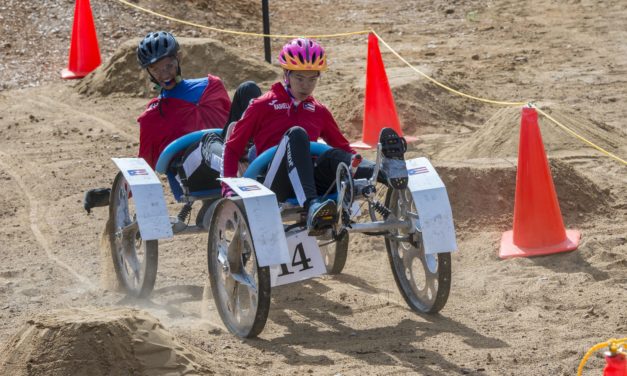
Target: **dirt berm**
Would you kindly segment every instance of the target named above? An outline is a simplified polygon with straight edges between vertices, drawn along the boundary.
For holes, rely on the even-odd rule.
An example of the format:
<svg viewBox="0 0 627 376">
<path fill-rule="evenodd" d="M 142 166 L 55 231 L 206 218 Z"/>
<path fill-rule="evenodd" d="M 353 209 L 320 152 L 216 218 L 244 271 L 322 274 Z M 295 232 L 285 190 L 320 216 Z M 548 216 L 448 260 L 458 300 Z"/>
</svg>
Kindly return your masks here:
<svg viewBox="0 0 627 376">
<path fill-rule="evenodd" d="M 237 48 L 230 47 L 218 41 L 207 38 L 178 38 L 181 48 L 181 64 L 183 77 L 201 77 L 212 74 L 221 78 L 228 90 L 234 90 L 241 82 L 252 80 L 261 83 L 274 80 L 281 74 L 279 69 L 259 60 L 243 56 Z M 153 86 L 148 79 L 147 74 L 138 64 L 136 54 L 137 40 L 129 40 L 121 45 L 107 62 L 76 84 L 78 92 L 90 96 L 109 96 L 113 94 L 119 94 L 146 97 L 154 96 L 155 92 Z"/>
</svg>

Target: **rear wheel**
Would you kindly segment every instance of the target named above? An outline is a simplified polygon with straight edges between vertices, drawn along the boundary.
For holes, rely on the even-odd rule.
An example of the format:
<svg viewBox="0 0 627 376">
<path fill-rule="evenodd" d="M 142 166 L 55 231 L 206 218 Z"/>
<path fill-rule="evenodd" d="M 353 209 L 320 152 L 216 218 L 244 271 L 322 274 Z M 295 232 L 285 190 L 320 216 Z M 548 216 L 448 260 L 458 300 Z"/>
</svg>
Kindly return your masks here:
<svg viewBox="0 0 627 376">
<path fill-rule="evenodd" d="M 134 297 L 143 298 L 148 297 L 154 289 L 158 263 L 158 240 L 152 240 L 144 241 L 141 237 L 136 215 L 135 207 L 130 189 L 122 173 L 118 173 L 114 181 L 110 197 L 109 214 L 111 224 L 109 232 L 109 239 L 112 259 L 118 281 L 127 294 Z"/>
<path fill-rule="evenodd" d="M 337 240 L 318 238 L 318 243 L 326 268 L 328 274 L 340 274 L 345 266 L 347 257 L 349 242 L 349 234 L 346 232 L 339 236 Z"/>
<path fill-rule="evenodd" d="M 223 199 L 216 205 L 209 229 L 208 250 L 208 263 L 212 292 L 217 309 L 223 322 L 229 331 L 238 336 L 247 338 L 256 337 L 264 328 L 269 311 L 271 292 L 269 267 L 259 267 L 257 261 L 250 231 L 243 207 L 238 200 Z"/>
<path fill-rule="evenodd" d="M 399 231 L 393 231 L 385 240 L 388 255 L 395 281 L 403 297 L 412 310 L 425 313 L 435 313 L 440 311 L 446 304 L 449 294 L 451 282 L 451 253 L 425 254 L 420 231 L 414 235 Z M 386 196 L 386 207 L 391 210 L 391 215 L 401 220 L 407 218 L 409 212 L 416 214 L 416 209 L 411 193 L 408 189 L 403 190 L 389 189 Z"/>
</svg>

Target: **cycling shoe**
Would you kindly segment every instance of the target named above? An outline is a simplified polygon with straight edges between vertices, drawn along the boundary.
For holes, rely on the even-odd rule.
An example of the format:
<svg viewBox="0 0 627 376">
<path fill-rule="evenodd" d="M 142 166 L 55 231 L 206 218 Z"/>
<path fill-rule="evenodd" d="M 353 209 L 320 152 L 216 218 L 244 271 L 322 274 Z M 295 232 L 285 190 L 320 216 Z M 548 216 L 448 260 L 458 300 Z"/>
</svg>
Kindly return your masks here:
<svg viewBox="0 0 627 376">
<path fill-rule="evenodd" d="M 407 147 L 405 139 L 397 134 L 392 128 L 383 128 L 380 133 L 379 142 L 381 144 L 382 160 L 382 164 L 381 169 L 385 174 L 389 185 L 396 189 L 404 189 L 407 187 L 408 179 L 408 174 L 404 158 Z"/>
<path fill-rule="evenodd" d="M 316 199 L 309 204 L 307 219 L 307 229 L 310 236 L 320 235 L 335 224 L 337 220 L 337 207 L 335 201 L 328 199 L 324 201 Z"/>
</svg>

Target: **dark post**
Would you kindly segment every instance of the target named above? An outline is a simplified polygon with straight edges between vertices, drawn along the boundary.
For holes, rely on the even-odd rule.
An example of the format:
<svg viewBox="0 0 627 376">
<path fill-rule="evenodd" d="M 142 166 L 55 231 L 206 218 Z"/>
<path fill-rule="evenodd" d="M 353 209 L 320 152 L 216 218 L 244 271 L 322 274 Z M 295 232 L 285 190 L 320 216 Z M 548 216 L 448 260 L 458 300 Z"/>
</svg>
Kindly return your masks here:
<svg viewBox="0 0 627 376">
<path fill-rule="evenodd" d="M 263 34 L 270 34 L 269 9 L 268 0 L 262 0 L 262 4 L 263 26 Z M 271 52 L 270 37 L 264 37 L 264 44 L 265 58 L 268 63 L 271 63 Z"/>
</svg>

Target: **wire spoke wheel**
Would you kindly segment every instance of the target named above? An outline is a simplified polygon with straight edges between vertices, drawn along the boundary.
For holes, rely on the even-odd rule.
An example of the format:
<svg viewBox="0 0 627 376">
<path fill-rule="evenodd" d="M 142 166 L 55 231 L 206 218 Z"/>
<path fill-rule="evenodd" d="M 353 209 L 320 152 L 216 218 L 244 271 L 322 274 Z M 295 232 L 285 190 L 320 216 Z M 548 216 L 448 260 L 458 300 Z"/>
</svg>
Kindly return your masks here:
<svg viewBox="0 0 627 376">
<path fill-rule="evenodd" d="M 137 222 L 135 208 L 130 189 L 122 173 L 118 173 L 114 181 L 111 193 L 109 209 L 109 214 L 111 223 L 109 237 L 112 260 L 118 281 L 128 295 L 140 298 L 144 298 L 150 295 L 154 288 L 158 263 L 158 240 L 143 241 Z"/>
<path fill-rule="evenodd" d="M 271 289 L 269 267 L 258 267 L 251 235 L 243 207 L 240 201 L 228 199 L 222 199 L 217 205 L 214 212 L 209 230 L 208 249 L 208 259 L 209 273 L 212 291 L 216 307 L 223 322 L 229 331 L 238 336 L 247 338 L 256 337 L 264 328 L 269 310 Z"/>
<path fill-rule="evenodd" d="M 385 242 L 395 281 L 403 297 L 412 310 L 425 313 L 435 313 L 440 311 L 446 303 L 449 295 L 451 280 L 451 258 L 450 253 L 442 253 L 430 255 L 425 254 L 420 231 L 413 235 L 398 230 L 390 233 Z M 402 190 L 389 189 L 386 196 L 386 205 L 391 211 L 391 215 L 401 220 L 406 219 L 409 212 L 417 213 L 411 193 L 408 189 Z"/>
</svg>

